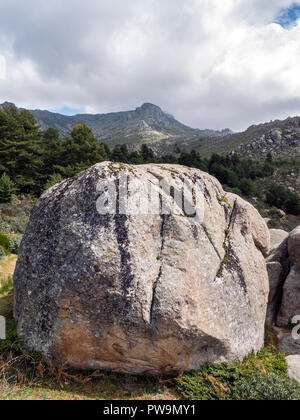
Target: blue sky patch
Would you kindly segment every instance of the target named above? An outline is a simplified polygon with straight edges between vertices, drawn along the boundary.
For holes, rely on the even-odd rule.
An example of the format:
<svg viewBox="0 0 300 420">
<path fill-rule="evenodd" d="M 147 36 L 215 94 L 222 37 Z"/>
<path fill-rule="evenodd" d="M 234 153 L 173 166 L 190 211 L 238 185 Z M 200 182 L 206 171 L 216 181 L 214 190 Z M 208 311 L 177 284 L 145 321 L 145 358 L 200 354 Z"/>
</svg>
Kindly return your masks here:
<svg viewBox="0 0 300 420">
<path fill-rule="evenodd" d="M 300 4 L 298 3 L 293 3 L 290 7 L 281 9 L 275 20 L 275 23 L 277 23 L 281 25 L 281 26 L 285 28 L 289 28 L 294 25 L 296 21 L 300 18 Z"/>
<path fill-rule="evenodd" d="M 69 116 L 72 116 L 77 114 L 81 114 L 85 112 L 85 109 L 83 108 L 74 108 L 66 106 L 54 110 L 52 111 L 63 115 Z"/>
</svg>

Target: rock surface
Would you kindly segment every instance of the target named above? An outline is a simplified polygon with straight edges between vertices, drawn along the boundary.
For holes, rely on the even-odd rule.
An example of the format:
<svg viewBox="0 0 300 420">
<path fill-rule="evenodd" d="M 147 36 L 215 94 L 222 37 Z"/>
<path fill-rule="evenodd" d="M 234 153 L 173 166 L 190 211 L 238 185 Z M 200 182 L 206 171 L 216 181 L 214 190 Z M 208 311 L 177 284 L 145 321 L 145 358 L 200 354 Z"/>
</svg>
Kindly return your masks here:
<svg viewBox="0 0 300 420">
<path fill-rule="evenodd" d="M 277 291 L 282 289 L 284 279 L 283 276 L 283 270 L 282 265 L 278 262 L 271 262 L 267 264 L 269 280 L 270 291 L 268 304 L 266 322 L 271 325 L 275 320 L 281 303 L 281 296 Z"/>
<path fill-rule="evenodd" d="M 286 359 L 288 367 L 288 374 L 290 378 L 294 379 L 298 382 L 300 383 L 300 356 L 298 355 L 296 356 L 288 356 Z"/>
<path fill-rule="evenodd" d="M 282 300 L 280 310 L 277 319 L 277 325 L 281 327 L 287 326 L 294 316 L 300 315 L 300 265 L 293 265 L 291 270 L 286 280 L 285 279 L 282 295 Z"/>
<path fill-rule="evenodd" d="M 271 324 L 271 320 L 276 319 L 276 325 L 280 327 L 286 327 L 295 316 L 300 315 L 300 225 L 290 233 L 277 248 L 271 254 L 267 259 L 267 263 L 269 275 L 270 289 L 270 294 L 269 298 L 267 322 Z"/>
<path fill-rule="evenodd" d="M 300 226 L 297 227 L 297 228 L 292 231 L 289 237 L 288 244 L 288 248 L 290 261 L 292 265 L 300 265 Z"/>
<path fill-rule="evenodd" d="M 280 353 L 287 355 L 300 355 L 300 339 L 296 340 L 293 337 L 291 331 L 289 333 L 281 334 L 280 339 L 279 337 L 278 349 Z"/>
<path fill-rule="evenodd" d="M 289 235 L 289 233 L 283 230 L 279 229 L 270 229 L 270 236 L 271 240 L 270 245 L 270 252 L 272 252 L 278 248 L 281 244 Z"/>
<path fill-rule="evenodd" d="M 158 374 L 179 370 L 197 369 L 208 361 L 231 361 L 242 358 L 252 350 L 258 351 L 264 343 L 264 327 L 269 289 L 268 278 L 264 256 L 268 253 L 270 241 L 268 228 L 259 214 L 252 206 L 233 194 L 225 194 L 217 180 L 202 171 L 174 165 L 145 165 L 132 167 L 105 162 L 97 165 L 45 192 L 35 205 L 21 247 L 14 277 L 15 293 L 14 313 L 18 323 L 18 332 L 28 348 L 42 352 L 50 362 L 59 367 L 106 369 L 121 372 Z M 142 200 L 147 193 L 149 185 L 156 185 L 157 181 L 163 179 L 170 185 L 175 183 L 173 194 L 185 178 L 200 183 L 204 196 L 203 206 L 204 216 L 203 222 L 175 209 L 171 214 L 165 214 L 160 207 L 158 214 L 143 215 L 133 214 L 99 214 L 95 206 L 105 182 L 110 181 L 117 186 L 121 185 L 119 175 L 128 176 L 128 183 L 135 182 L 140 192 L 133 198 Z M 120 207 L 120 195 L 116 195 Z"/>
</svg>

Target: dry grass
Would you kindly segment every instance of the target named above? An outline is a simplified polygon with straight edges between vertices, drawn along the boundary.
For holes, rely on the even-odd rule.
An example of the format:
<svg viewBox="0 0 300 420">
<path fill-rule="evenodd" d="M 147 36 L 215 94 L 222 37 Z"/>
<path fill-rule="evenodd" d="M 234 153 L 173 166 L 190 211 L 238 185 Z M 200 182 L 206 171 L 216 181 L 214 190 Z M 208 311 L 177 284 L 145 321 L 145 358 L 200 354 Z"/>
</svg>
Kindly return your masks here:
<svg viewBox="0 0 300 420">
<path fill-rule="evenodd" d="M 8 277 L 12 277 L 12 276 L 14 272 L 17 259 L 17 255 L 12 254 L 5 257 L 1 258 L 0 263 L 0 286 L 1 288 L 1 283 L 6 280 L 7 280 Z"/>
</svg>

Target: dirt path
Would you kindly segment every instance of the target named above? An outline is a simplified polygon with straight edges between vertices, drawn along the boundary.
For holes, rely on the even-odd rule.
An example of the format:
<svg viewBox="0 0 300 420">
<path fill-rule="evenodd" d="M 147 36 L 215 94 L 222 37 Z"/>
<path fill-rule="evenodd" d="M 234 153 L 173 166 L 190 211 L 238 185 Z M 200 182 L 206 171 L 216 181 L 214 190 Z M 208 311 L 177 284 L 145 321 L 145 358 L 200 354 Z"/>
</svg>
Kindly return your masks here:
<svg viewBox="0 0 300 420">
<path fill-rule="evenodd" d="M 12 254 L 1 259 L 0 262 L 0 281 L 7 278 L 7 277 L 12 276 L 14 272 L 17 259 L 17 255 Z"/>
</svg>

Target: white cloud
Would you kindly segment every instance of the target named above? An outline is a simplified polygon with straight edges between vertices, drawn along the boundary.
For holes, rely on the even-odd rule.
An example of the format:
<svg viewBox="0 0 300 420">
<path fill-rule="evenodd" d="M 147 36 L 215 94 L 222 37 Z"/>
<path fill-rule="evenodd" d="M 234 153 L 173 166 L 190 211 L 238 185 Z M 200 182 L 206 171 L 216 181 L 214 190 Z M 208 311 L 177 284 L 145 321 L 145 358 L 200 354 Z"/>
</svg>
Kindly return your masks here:
<svg viewBox="0 0 300 420">
<path fill-rule="evenodd" d="M 218 128 L 228 126 L 236 130 L 244 128 L 253 123 L 300 113 L 300 79 L 298 75 L 300 66 L 300 23 L 290 29 L 283 29 L 280 25 L 272 23 L 282 8 L 290 6 L 293 2 L 285 0 L 189 0 L 88 0 L 84 2 L 71 0 L 53 0 L 44 4 L 37 0 L 26 0 L 21 3 L 17 0 L 0 0 L 0 56 L 6 57 L 6 80 L 0 80 L 0 101 L 9 100 L 23 106 L 56 109 L 66 105 L 75 108 L 85 107 L 89 111 L 106 112 L 132 108 L 146 101 L 155 102 L 184 122 L 192 126 Z"/>
<path fill-rule="evenodd" d="M 5 57 L 0 55 L 0 80 L 5 80 L 6 76 L 6 61 Z"/>
</svg>

